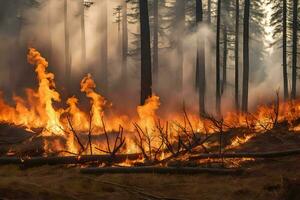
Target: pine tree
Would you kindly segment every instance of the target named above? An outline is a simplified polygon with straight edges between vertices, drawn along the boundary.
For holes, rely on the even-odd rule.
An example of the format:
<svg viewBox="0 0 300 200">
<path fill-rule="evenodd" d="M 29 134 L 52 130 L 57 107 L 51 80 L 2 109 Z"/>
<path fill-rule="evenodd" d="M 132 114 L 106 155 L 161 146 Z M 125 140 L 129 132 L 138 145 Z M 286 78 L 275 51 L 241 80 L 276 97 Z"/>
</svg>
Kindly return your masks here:
<svg viewBox="0 0 300 200">
<path fill-rule="evenodd" d="M 151 56 L 150 35 L 149 17 L 148 10 L 148 1 L 146 0 L 139 0 L 140 20 L 140 25 L 141 47 L 141 105 L 144 105 L 147 98 L 149 98 L 152 94 L 152 77 Z"/>
<path fill-rule="evenodd" d="M 198 81 L 199 109 L 199 113 L 200 115 L 204 113 L 205 113 L 205 95 L 206 81 L 205 72 L 206 74 L 205 65 L 205 40 L 203 36 L 200 36 L 200 38 L 197 38 L 197 42 L 196 69 L 196 74 L 198 74 Z M 203 24 L 203 5 L 202 0 L 196 0 L 196 23 L 200 26 L 202 22 Z"/>
<path fill-rule="evenodd" d="M 250 11 L 250 0 L 245 0 L 244 7 L 244 24 L 243 43 L 243 84 L 242 103 L 242 110 L 243 112 L 247 112 L 248 110 L 248 97 L 249 77 L 249 31 Z"/>
</svg>

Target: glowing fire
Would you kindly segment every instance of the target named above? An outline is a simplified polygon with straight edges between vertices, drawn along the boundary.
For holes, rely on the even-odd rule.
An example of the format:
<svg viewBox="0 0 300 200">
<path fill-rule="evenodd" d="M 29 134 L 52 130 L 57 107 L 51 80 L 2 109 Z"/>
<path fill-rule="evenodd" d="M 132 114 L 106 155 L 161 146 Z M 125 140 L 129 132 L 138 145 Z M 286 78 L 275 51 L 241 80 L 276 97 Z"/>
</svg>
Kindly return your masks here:
<svg viewBox="0 0 300 200">
<path fill-rule="evenodd" d="M 148 99 L 144 106 L 137 106 L 136 117 L 129 118 L 128 116 L 115 114 L 111 111 L 108 115 L 104 110 L 112 108 L 111 104 L 100 94 L 96 92 L 96 85 L 90 74 L 83 78 L 80 85 L 82 91 L 90 101 L 90 112 L 87 113 L 79 109 L 79 100 L 74 96 L 68 99 L 66 103 L 67 108 L 57 108 L 52 105 L 56 102 L 61 102 L 60 96 L 55 87 L 54 74 L 47 72 L 48 63 L 37 50 L 30 48 L 27 57 L 29 63 L 35 66 L 35 70 L 39 84 L 37 90 L 30 89 L 26 89 L 26 97 L 14 96 L 15 107 L 5 103 L 2 93 L 0 100 L 0 121 L 3 122 L 17 125 L 21 125 L 28 129 L 43 128 L 42 136 L 48 137 L 53 135 L 66 139 L 65 145 L 56 140 L 51 141 L 45 141 L 45 147 L 46 152 L 50 152 L 64 149 L 66 151 L 77 153 L 83 153 L 80 146 L 76 140 L 77 135 L 74 133 L 86 135 L 90 134 L 103 136 L 104 132 L 113 133 L 122 129 L 126 135 L 126 147 L 121 150 L 125 153 L 131 152 L 132 153 L 140 151 L 133 139 L 134 138 L 136 125 L 140 127 L 141 131 L 148 134 L 150 140 L 156 149 L 166 147 L 160 143 L 160 135 L 162 131 L 166 132 L 167 137 L 170 142 L 175 141 L 178 137 L 178 127 L 188 134 L 208 134 L 222 130 L 223 131 L 233 127 L 247 127 L 254 130 L 252 132 L 264 132 L 276 125 L 276 124 L 285 120 L 290 123 L 294 120 L 300 117 L 300 102 L 283 102 L 277 106 L 260 106 L 255 113 L 251 114 L 233 113 L 229 113 L 223 117 L 222 127 L 218 127 L 211 121 L 205 118 L 200 118 L 196 115 L 191 115 L 184 117 L 180 114 L 173 114 L 163 120 L 159 119 L 157 112 L 160 106 L 160 101 L 159 97 L 154 95 Z M 252 133 L 250 136 L 238 137 L 232 141 L 231 147 L 235 147 L 249 140 L 253 135 Z M 169 122 L 173 125 L 166 125 L 160 129 L 158 127 L 158 121 L 162 124 Z M 97 142 L 93 142 L 92 149 L 98 146 Z M 149 145 L 146 150 L 151 151 Z M 297 126 L 294 130 L 300 130 Z"/>
</svg>

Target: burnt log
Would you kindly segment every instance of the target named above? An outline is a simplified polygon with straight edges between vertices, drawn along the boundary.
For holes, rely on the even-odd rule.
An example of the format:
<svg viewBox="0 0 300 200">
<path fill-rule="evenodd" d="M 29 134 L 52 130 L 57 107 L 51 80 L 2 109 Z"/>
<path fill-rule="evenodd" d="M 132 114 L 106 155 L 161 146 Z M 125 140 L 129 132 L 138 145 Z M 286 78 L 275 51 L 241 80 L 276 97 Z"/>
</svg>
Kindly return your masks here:
<svg viewBox="0 0 300 200">
<path fill-rule="evenodd" d="M 300 149 L 293 149 L 295 150 L 280 151 L 262 152 L 252 152 L 234 153 L 226 153 L 220 154 L 218 153 L 202 154 L 194 156 L 190 156 L 189 159 L 190 160 L 212 159 L 227 158 L 276 158 L 285 157 L 289 156 L 300 155 Z"/>
<path fill-rule="evenodd" d="M 80 172 L 84 174 L 194 174 L 209 173 L 219 175 L 237 175 L 242 174 L 244 170 L 239 168 L 235 169 L 223 168 L 210 168 L 188 167 L 160 167 L 150 166 L 146 166 L 144 167 L 101 167 L 103 168 L 97 167 L 90 167 L 81 169 Z"/>
<path fill-rule="evenodd" d="M 96 162 L 104 163 L 102 162 L 115 163 L 121 163 L 126 161 L 127 160 L 136 160 L 140 158 L 141 154 L 120 154 L 112 157 L 113 156 L 107 155 L 94 155 L 72 156 L 64 156 L 60 157 L 56 156 L 50 157 L 29 157 L 25 158 L 13 157 L 1 157 L 0 160 L 0 165 L 14 164 L 18 164 L 23 166 L 25 167 L 29 167 L 47 165 L 54 165 L 75 164 L 82 164 Z"/>
</svg>

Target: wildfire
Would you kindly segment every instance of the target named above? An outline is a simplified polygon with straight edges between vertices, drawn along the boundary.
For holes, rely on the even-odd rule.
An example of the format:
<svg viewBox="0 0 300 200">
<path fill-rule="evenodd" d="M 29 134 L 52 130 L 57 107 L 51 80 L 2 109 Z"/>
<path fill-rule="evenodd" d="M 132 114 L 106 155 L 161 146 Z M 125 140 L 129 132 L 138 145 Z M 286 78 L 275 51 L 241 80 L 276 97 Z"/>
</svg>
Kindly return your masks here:
<svg viewBox="0 0 300 200">
<path fill-rule="evenodd" d="M 300 117 L 300 102 L 283 102 L 277 105 L 269 106 L 260 106 L 255 113 L 250 114 L 234 113 L 229 113 L 221 119 L 200 118 L 196 115 L 183 116 L 180 114 L 173 114 L 165 120 L 160 119 L 157 113 L 160 106 L 160 100 L 158 96 L 152 95 L 143 106 L 137 106 L 136 117 L 131 118 L 124 115 L 119 115 L 113 112 L 106 113 L 105 109 L 111 109 L 111 104 L 100 94 L 96 92 L 96 85 L 90 74 L 83 78 L 80 84 L 81 90 L 90 101 L 90 112 L 86 113 L 79 108 L 79 100 L 74 96 L 69 98 L 66 102 L 67 108 L 57 108 L 52 104 L 61 102 L 60 95 L 56 90 L 54 78 L 54 74 L 47 71 L 48 63 L 36 49 L 30 47 L 27 58 L 29 63 L 35 66 L 38 82 L 38 86 L 37 90 L 31 89 L 26 89 L 26 97 L 14 96 L 15 107 L 5 103 L 2 92 L 0 95 L 0 121 L 7 123 L 23 126 L 28 129 L 43 128 L 42 136 L 57 136 L 62 138 L 66 141 L 65 144 L 58 140 L 46 141 L 44 147 L 47 152 L 53 152 L 64 149 L 64 150 L 75 153 L 83 153 L 85 145 L 80 144 L 79 139 L 82 135 L 91 137 L 102 136 L 106 133 L 106 141 L 111 144 L 115 143 L 114 148 L 123 142 L 123 133 L 126 138 L 126 145 L 117 151 L 136 153 L 141 151 L 141 147 L 146 146 L 145 151 L 151 151 L 153 146 L 154 152 L 150 152 L 150 157 L 160 150 L 162 154 L 154 156 L 160 158 L 165 156 L 165 152 L 161 150 L 167 148 L 172 152 L 177 150 L 172 143 L 179 140 L 178 146 L 183 146 L 188 149 L 198 137 L 197 135 L 201 135 L 227 131 L 231 128 L 247 127 L 255 133 L 260 132 L 264 132 L 285 120 L 292 124 L 292 121 Z M 243 137 L 238 137 L 232 140 L 232 148 L 236 147 L 250 140 L 254 134 Z M 140 144 L 136 144 L 133 139 L 136 135 L 136 126 L 140 127 Z M 90 145 L 90 150 L 94 151 L 99 144 L 96 142 Z M 112 148 L 108 147 L 109 153 L 115 153 Z M 179 132 L 185 133 L 181 138 Z M 117 136 L 111 137 L 112 133 Z M 158 127 L 158 122 L 162 124 Z M 295 130 L 300 129 L 296 126 Z M 186 141 L 186 145 L 182 144 Z"/>
</svg>

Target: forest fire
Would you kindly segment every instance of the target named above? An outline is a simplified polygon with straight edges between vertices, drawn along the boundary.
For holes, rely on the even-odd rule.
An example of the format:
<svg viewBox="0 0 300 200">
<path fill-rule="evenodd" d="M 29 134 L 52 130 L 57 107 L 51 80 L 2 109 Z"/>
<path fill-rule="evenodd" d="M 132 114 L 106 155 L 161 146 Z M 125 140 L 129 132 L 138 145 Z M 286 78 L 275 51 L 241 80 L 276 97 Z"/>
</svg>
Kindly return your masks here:
<svg viewBox="0 0 300 200">
<path fill-rule="evenodd" d="M 0 199 L 145 199 L 149 200 L 172 199 L 177 200 L 200 199 L 253 199 L 300 200 L 300 154 L 299 17 L 299 0 L 236 0 L 232 1 L 214 0 L 160 0 L 23 0 L 19 1 L 1 1 L 0 16 Z"/>
<path fill-rule="evenodd" d="M 232 129 L 245 128 L 250 131 L 243 133 L 246 135 L 233 137 L 227 148 L 237 148 L 248 141 L 257 134 L 265 132 L 274 128 L 280 123 L 287 122 L 291 128 L 297 131 L 298 127 L 293 127 L 293 122 L 299 118 L 300 102 L 280 102 L 278 97 L 273 105 L 259 106 L 255 113 L 229 113 L 223 117 L 215 117 L 211 115 L 204 115 L 200 117 L 190 115 L 184 110 L 182 116 L 178 114 L 172 115 L 166 119 L 161 119 L 156 113 L 160 105 L 159 97 L 154 95 L 148 99 L 144 106 L 137 106 L 137 118 L 132 118 L 106 113 L 105 109 L 112 109 L 110 103 L 100 94 L 96 92 L 96 85 L 90 74 L 83 78 L 80 84 L 81 90 L 90 101 L 90 114 L 79 109 L 79 101 L 74 95 L 66 101 L 67 108 L 55 108 L 53 103 L 62 101 L 55 87 L 54 74 L 47 71 L 48 63 L 37 50 L 30 48 L 28 52 L 28 62 L 34 66 L 39 84 L 37 90 L 31 89 L 26 89 L 27 98 L 14 96 L 15 106 L 8 105 L 1 97 L 0 120 L 5 123 L 26 128 L 33 132 L 38 129 L 43 129 L 39 137 L 44 138 L 45 157 L 49 153 L 56 153 L 62 155 L 73 154 L 77 155 L 104 154 L 116 155 L 117 154 L 140 153 L 145 160 L 163 160 L 167 157 L 171 157 L 184 152 L 191 152 L 194 148 L 202 146 L 205 151 L 214 143 L 205 142 L 214 134 L 222 134 Z M 65 144 L 56 140 L 47 140 L 52 136 L 63 139 Z"/>
</svg>

